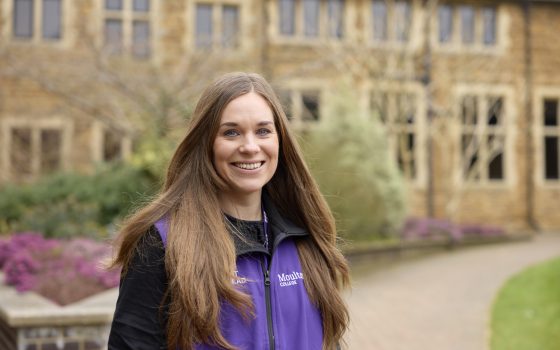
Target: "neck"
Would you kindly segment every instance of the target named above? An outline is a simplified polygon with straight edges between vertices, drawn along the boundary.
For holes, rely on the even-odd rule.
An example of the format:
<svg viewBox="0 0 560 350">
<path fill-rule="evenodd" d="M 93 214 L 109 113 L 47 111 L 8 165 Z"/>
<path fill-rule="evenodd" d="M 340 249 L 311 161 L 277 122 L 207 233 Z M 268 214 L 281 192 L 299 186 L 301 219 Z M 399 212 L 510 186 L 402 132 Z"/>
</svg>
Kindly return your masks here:
<svg viewBox="0 0 560 350">
<path fill-rule="evenodd" d="M 223 193 L 219 195 L 220 206 L 223 212 L 238 219 L 252 221 L 257 221 L 262 219 L 261 198 L 261 193 L 260 192 L 242 197 L 233 196 L 227 193 Z"/>
</svg>

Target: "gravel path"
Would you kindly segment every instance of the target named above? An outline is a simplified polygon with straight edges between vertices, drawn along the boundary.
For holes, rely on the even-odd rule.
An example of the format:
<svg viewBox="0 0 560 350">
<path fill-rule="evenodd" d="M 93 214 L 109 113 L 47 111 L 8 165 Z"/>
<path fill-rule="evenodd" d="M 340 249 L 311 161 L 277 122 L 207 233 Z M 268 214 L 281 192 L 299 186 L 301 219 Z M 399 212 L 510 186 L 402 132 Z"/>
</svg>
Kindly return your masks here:
<svg viewBox="0 0 560 350">
<path fill-rule="evenodd" d="M 530 241 L 492 245 L 440 253 L 412 261 L 397 263 L 381 269 L 374 269 L 371 273 L 362 275 L 354 281 L 352 291 L 347 296 L 351 314 L 351 325 L 347 340 L 349 349 L 394 350 L 487 350 L 489 314 L 493 299 L 500 288 L 508 278 L 528 266 L 560 255 L 560 234 L 540 234 Z"/>
</svg>

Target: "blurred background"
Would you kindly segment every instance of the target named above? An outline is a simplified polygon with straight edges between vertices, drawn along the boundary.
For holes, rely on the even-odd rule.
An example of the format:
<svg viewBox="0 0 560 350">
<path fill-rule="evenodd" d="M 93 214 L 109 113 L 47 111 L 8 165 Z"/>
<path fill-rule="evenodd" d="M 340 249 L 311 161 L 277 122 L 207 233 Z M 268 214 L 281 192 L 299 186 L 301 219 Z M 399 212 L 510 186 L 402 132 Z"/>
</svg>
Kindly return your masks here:
<svg viewBox="0 0 560 350">
<path fill-rule="evenodd" d="M 560 230 L 560 43 L 560 5 L 559 1 L 432 0 L 0 0 L 0 261 L 6 285 L 21 292 L 33 291 L 60 305 L 68 305 L 118 285 L 118 271 L 101 271 L 97 265 L 109 252 L 108 244 L 124 217 L 159 191 L 169 158 L 182 136 L 200 92 L 213 78 L 230 71 L 260 72 L 275 87 L 312 170 L 336 217 L 347 256 L 430 242 L 447 246 L 470 240 L 485 242 Z M 51 339 L 58 339 L 53 349 L 101 349 L 109 318 L 90 322 L 93 328 L 75 328 L 62 315 L 57 327 L 36 320 L 34 326 L 7 322 L 2 328 L 7 350 L 17 343 L 30 349 L 48 349 Z M 59 285 L 70 285 L 69 292 L 62 292 Z M 68 336 L 68 327 L 81 336 Z M 36 302 L 22 301 L 24 307 Z"/>
</svg>

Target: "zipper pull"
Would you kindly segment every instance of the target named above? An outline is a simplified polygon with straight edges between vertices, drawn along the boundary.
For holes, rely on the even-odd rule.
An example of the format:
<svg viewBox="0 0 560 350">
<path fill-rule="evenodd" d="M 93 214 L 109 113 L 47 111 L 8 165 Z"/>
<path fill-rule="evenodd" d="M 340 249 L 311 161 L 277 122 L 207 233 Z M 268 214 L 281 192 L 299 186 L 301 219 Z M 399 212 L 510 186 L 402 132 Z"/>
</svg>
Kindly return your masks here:
<svg viewBox="0 0 560 350">
<path fill-rule="evenodd" d="M 269 274 L 269 270 L 266 270 L 265 273 L 264 278 L 265 276 L 265 280 L 264 282 L 265 286 L 270 286 L 271 283 Z"/>
</svg>

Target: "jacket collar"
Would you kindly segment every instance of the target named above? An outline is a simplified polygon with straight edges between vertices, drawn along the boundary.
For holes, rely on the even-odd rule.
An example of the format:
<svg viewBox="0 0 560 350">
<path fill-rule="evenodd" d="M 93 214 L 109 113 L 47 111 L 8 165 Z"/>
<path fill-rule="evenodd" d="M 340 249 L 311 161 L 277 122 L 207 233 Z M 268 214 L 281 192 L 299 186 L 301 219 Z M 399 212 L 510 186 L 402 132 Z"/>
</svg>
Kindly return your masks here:
<svg viewBox="0 0 560 350">
<path fill-rule="evenodd" d="M 273 252 L 283 240 L 289 237 L 298 237 L 307 236 L 309 233 L 304 229 L 296 225 L 288 219 L 283 217 L 278 210 L 269 195 L 263 190 L 263 197 L 262 197 L 264 209 L 267 215 L 269 223 L 269 231 L 274 239 L 272 243 L 272 250 Z M 261 244 L 253 244 L 242 239 L 236 235 L 232 234 L 235 246 L 237 256 L 252 253 L 259 253 L 270 254 Z"/>
</svg>

